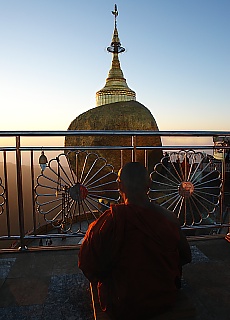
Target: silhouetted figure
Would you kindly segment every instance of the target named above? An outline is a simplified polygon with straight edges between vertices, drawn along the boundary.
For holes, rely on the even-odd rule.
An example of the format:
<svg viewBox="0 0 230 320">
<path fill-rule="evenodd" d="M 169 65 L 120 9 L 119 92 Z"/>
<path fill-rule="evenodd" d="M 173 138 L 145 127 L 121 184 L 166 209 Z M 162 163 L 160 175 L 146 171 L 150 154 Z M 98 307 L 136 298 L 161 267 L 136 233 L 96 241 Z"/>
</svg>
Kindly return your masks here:
<svg viewBox="0 0 230 320">
<path fill-rule="evenodd" d="M 178 221 L 175 215 L 166 209 L 150 202 L 147 194 L 150 183 L 146 168 L 138 162 L 132 162 L 125 165 L 118 173 L 118 180 L 120 192 L 125 204 L 113 205 L 96 221 L 91 224 L 84 239 L 79 255 L 79 266 L 89 281 L 97 285 L 101 307 L 112 319 L 121 320 L 131 320 L 149 319 L 155 315 L 166 311 L 175 304 L 177 292 L 180 286 L 181 266 L 191 261 L 191 251 L 185 236 L 182 232 Z"/>
</svg>

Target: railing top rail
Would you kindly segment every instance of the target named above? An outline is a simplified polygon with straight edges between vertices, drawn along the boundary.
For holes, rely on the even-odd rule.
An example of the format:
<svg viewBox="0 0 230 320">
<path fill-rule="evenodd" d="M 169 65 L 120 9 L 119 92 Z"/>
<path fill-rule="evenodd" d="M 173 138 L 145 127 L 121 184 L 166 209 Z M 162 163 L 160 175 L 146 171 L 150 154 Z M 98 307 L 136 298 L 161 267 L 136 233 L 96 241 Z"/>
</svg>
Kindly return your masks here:
<svg viewBox="0 0 230 320">
<path fill-rule="evenodd" d="M 0 137 L 4 137 L 25 136 L 25 137 L 32 136 L 60 136 L 83 135 L 87 136 L 98 135 L 123 135 L 132 136 L 147 135 L 166 136 L 170 137 L 175 136 L 191 137 L 192 136 L 198 137 L 223 136 L 230 136 L 230 131 L 162 131 L 140 130 L 127 131 L 123 130 L 67 130 L 65 131 L 0 131 Z"/>
<path fill-rule="evenodd" d="M 23 146 L 19 148 L 22 151 L 39 151 L 43 150 L 50 151 L 56 151 L 63 150 L 61 151 L 68 150 L 66 151 L 73 150 L 87 150 L 85 151 L 92 150 L 133 150 L 133 146 L 123 146 L 120 145 L 116 146 L 66 146 L 68 147 L 62 146 Z M 168 150 L 200 150 L 198 149 L 205 150 L 212 150 L 223 149 L 228 150 L 229 148 L 228 146 L 224 146 L 202 145 L 176 145 L 152 146 L 148 146 L 142 145 L 144 146 L 136 146 L 137 151 L 138 150 L 150 150 L 154 149 L 163 150 L 161 149 Z M 15 151 L 18 149 L 15 147 L 0 147 L 0 151 Z"/>
</svg>

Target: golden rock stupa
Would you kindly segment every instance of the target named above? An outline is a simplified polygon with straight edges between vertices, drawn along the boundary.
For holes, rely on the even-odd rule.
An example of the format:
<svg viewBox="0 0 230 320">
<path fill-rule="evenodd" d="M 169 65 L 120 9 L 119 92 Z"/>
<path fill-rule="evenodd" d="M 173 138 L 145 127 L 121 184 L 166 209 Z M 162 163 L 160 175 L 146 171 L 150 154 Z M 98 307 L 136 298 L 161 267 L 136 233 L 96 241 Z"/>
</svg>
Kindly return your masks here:
<svg viewBox="0 0 230 320">
<path fill-rule="evenodd" d="M 69 130 L 146 130 L 159 131 L 156 122 L 150 111 L 143 105 L 136 101 L 136 95 L 134 91 L 129 88 L 120 66 L 119 57 L 119 53 L 126 51 L 121 45 L 118 34 L 117 25 L 117 20 L 118 12 L 115 4 L 115 10 L 112 12 L 115 18 L 115 25 L 111 45 L 106 49 L 113 55 L 112 64 L 107 77 L 105 86 L 96 93 L 96 107 L 85 112 L 72 121 L 68 129 Z M 65 138 L 65 146 L 131 146 L 131 137 L 127 136 L 122 136 L 112 135 L 110 136 L 69 136 Z M 108 163 L 113 165 L 116 171 L 119 170 L 121 163 L 121 152 L 118 150 L 97 150 L 96 153 L 106 159 Z M 136 146 L 161 146 L 161 140 L 159 136 L 137 136 L 136 141 Z M 153 149 L 148 151 L 148 163 L 150 172 L 156 163 L 160 161 L 162 154 L 161 150 Z M 123 164 L 132 160 L 131 150 L 124 150 L 122 155 L 123 159 Z M 145 155 L 144 150 L 138 150 L 137 155 L 135 160 L 144 163 Z"/>
</svg>

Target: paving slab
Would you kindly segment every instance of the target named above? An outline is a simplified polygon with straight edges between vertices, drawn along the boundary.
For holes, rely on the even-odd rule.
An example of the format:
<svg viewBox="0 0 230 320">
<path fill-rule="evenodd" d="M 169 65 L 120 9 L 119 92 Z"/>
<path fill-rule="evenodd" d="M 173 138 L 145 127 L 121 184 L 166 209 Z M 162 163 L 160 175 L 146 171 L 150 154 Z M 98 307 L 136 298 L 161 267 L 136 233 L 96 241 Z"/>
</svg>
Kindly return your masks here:
<svg viewBox="0 0 230 320">
<path fill-rule="evenodd" d="M 78 258 L 78 250 L 27 252 L 20 253 L 16 253 L 14 258 L 12 253 L 8 255 L 4 254 L 0 256 L 0 319 L 8 320 L 9 319 L 17 320 L 32 319 L 36 320 L 45 319 L 67 319 L 92 320 L 93 318 L 91 299 L 89 291 L 89 283 L 77 266 Z"/>
</svg>

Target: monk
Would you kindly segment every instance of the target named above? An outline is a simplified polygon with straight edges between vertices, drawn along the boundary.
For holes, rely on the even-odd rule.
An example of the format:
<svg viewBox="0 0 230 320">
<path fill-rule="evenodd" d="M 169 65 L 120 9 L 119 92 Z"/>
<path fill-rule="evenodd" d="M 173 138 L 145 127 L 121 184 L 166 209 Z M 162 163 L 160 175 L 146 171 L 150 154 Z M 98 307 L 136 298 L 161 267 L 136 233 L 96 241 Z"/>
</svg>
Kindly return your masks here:
<svg viewBox="0 0 230 320">
<path fill-rule="evenodd" d="M 99 298 L 102 310 L 106 312 L 112 320 L 144 320 L 166 311 L 175 304 L 177 292 L 180 286 L 181 266 L 191 261 L 191 253 L 189 245 L 180 227 L 178 219 L 172 212 L 151 202 L 148 197 L 150 181 L 146 168 L 138 162 L 132 162 L 125 165 L 118 173 L 119 190 L 124 202 L 123 204 L 113 205 L 101 215 L 99 219 L 91 224 L 86 234 L 79 253 L 79 266 L 89 281 L 97 285 Z"/>
</svg>

